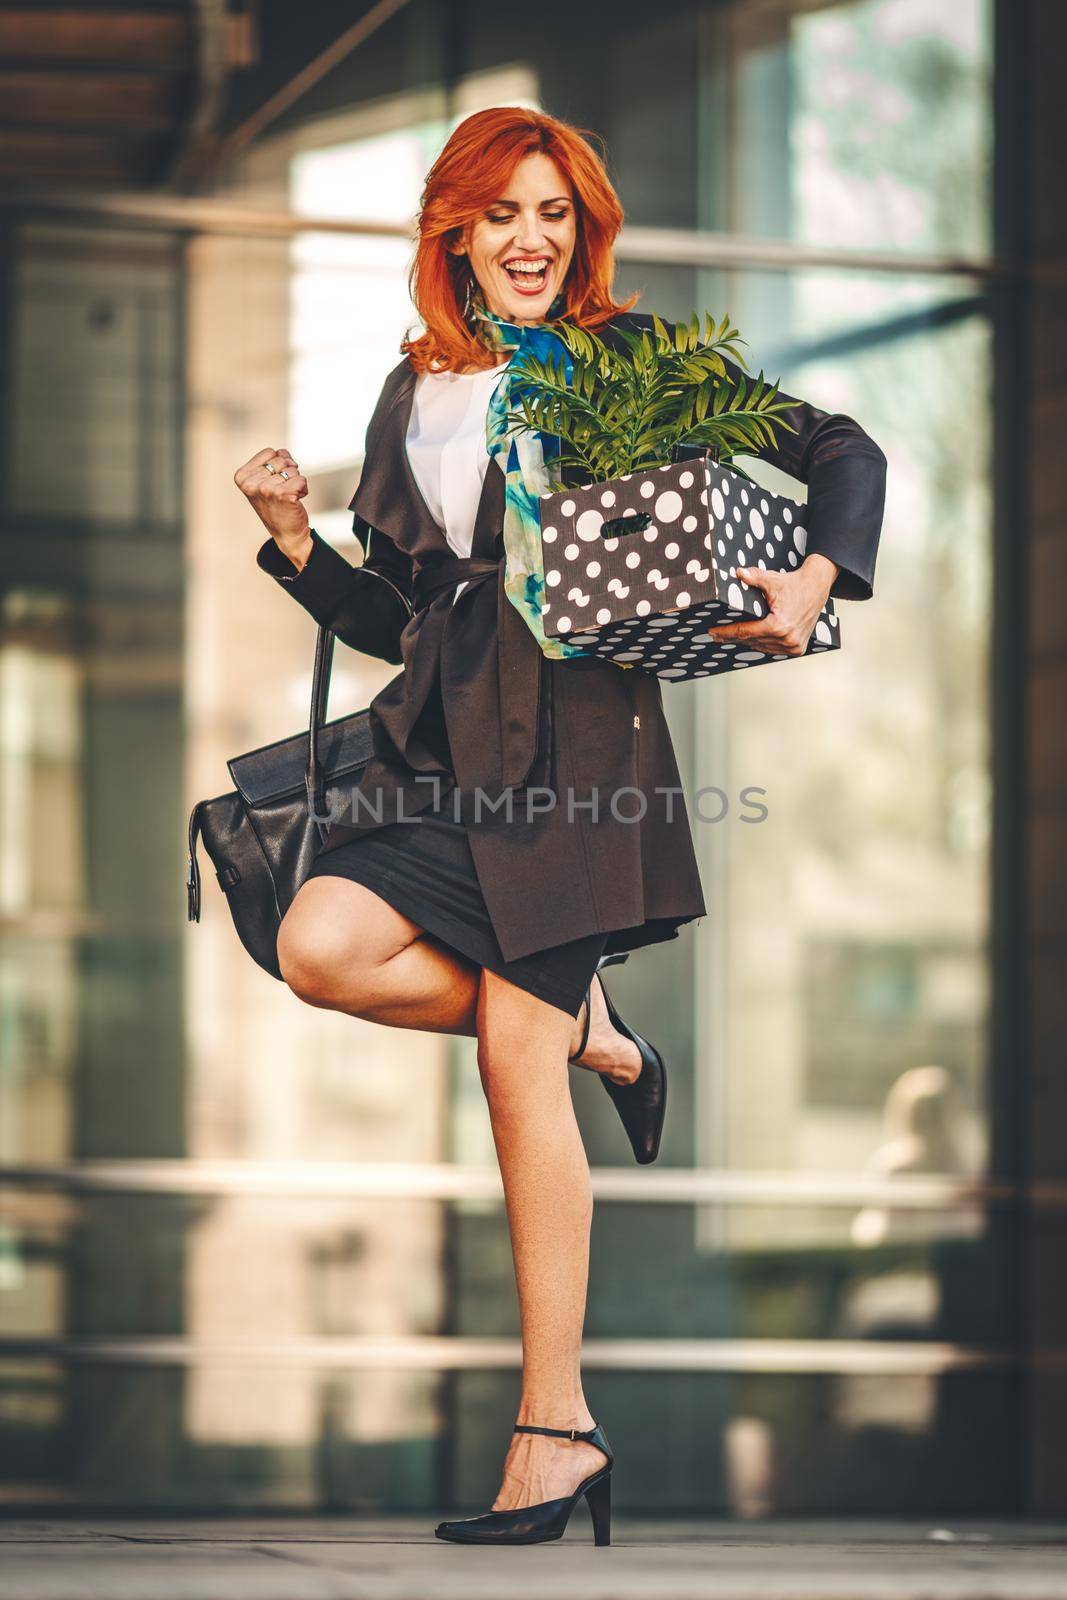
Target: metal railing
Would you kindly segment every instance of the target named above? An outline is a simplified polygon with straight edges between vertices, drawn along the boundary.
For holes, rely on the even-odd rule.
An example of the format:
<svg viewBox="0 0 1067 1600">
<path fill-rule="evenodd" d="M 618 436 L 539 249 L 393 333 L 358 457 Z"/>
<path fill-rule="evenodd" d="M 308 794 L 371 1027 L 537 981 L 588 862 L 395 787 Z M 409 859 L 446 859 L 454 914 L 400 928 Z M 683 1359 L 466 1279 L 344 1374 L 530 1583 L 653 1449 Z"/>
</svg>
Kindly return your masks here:
<svg viewBox="0 0 1067 1600">
<path fill-rule="evenodd" d="M 637 263 L 788 271 L 811 269 L 970 279 L 983 283 L 1014 278 L 1021 270 L 1013 264 L 983 254 L 922 252 L 828 246 L 710 231 L 624 226 L 613 249 L 617 260 Z M 401 223 L 255 208 L 216 198 L 58 190 L 0 195 L 0 209 L 28 216 L 87 220 L 200 234 L 281 239 L 307 233 L 317 233 L 399 239 L 415 245 L 415 221 Z"/>
</svg>

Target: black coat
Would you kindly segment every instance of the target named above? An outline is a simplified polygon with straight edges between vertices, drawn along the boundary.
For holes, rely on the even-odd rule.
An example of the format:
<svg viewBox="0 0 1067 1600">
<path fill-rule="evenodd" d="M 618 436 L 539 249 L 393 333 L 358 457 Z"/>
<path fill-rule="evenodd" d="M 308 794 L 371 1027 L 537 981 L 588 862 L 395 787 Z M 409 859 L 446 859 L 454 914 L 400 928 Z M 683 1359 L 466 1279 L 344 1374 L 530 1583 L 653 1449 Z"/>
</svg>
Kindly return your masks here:
<svg viewBox="0 0 1067 1600">
<path fill-rule="evenodd" d="M 404 667 L 371 701 L 374 749 L 349 812 L 331 825 L 327 850 L 400 817 L 411 817 L 436 798 L 435 776 L 447 784 L 454 780 L 434 733 L 443 712 L 474 863 L 505 961 L 595 932 L 608 933 L 607 950 L 622 950 L 676 936 L 679 926 L 706 912 L 680 778 L 656 676 L 593 657 L 550 661 L 503 590 L 504 477 L 494 458 L 486 470 L 469 559 L 454 555 L 418 489 L 404 448 L 416 376 L 406 357 L 389 373 L 369 425 L 361 479 L 349 507 L 366 559 L 355 568 L 314 532 L 311 555 L 300 573 L 268 538 L 256 561 L 347 645 Z M 779 444 L 760 454 L 808 486 L 807 551 L 824 553 L 841 568 L 830 591 L 835 598 L 870 599 L 884 506 L 886 459 L 856 421 L 784 395 L 796 433 L 779 430 Z M 615 327 L 651 328 L 651 315 L 630 311 L 601 330 L 608 342 Z M 489 808 L 510 789 L 514 805 Z M 468 584 L 453 605 L 453 588 L 464 578 Z M 731 378 L 748 375 L 727 361 Z"/>
</svg>

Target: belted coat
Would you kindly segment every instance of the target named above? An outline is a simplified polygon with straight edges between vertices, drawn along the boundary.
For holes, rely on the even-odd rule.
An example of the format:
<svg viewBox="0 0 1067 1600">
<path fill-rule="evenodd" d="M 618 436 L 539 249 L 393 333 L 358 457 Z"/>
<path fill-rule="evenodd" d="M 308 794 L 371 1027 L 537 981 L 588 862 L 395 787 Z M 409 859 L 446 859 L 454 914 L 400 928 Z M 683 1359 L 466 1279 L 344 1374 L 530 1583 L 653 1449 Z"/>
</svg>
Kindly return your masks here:
<svg viewBox="0 0 1067 1600">
<path fill-rule="evenodd" d="M 362 473 L 349 507 L 365 560 L 355 568 L 312 529 L 312 553 L 299 571 L 269 538 L 257 552 L 257 562 L 345 644 L 403 668 L 370 702 L 373 751 L 348 810 L 332 821 L 324 851 L 422 810 L 452 785 L 493 929 L 506 961 L 595 932 L 606 933 L 609 952 L 674 938 L 680 926 L 706 913 L 689 820 L 658 677 L 597 658 L 548 659 L 504 591 L 504 477 L 494 457 L 487 464 L 469 558 L 455 556 L 417 486 L 405 448 L 417 374 L 405 357 L 387 376 L 368 428 Z M 778 443 L 760 455 L 808 485 L 808 550 L 824 553 L 840 567 L 829 593 L 837 599 L 870 599 L 884 506 L 886 458 L 856 421 L 785 395 L 795 433 L 778 430 Z M 609 344 L 615 328 L 652 328 L 651 314 L 628 311 L 599 330 Z M 452 767 L 432 733 L 443 710 Z M 727 361 L 731 378 L 744 375 Z"/>
</svg>

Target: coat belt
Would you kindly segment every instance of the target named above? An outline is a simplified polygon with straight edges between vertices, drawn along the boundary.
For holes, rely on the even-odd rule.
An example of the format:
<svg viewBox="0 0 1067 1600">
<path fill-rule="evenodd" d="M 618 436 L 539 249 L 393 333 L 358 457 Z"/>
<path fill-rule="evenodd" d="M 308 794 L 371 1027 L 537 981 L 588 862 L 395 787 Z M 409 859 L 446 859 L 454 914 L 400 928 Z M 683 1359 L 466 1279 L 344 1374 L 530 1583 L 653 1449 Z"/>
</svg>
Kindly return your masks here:
<svg viewBox="0 0 1067 1600">
<path fill-rule="evenodd" d="M 479 557 L 437 556 L 422 566 L 416 576 L 413 588 L 416 613 L 431 604 L 439 595 L 466 580 L 471 584 L 497 574 L 500 566 L 500 561 Z"/>
<path fill-rule="evenodd" d="M 503 553 L 499 559 L 437 555 L 417 569 L 413 590 L 415 612 L 402 632 L 401 649 L 405 671 L 375 697 L 371 705 L 381 726 L 376 741 L 379 755 L 397 755 L 418 772 L 439 770 L 439 765 L 416 731 L 420 713 L 431 696 L 434 677 L 439 679 L 457 783 L 464 791 L 480 786 L 491 792 L 525 783 L 537 757 L 541 720 L 550 716 L 549 705 L 542 706 L 542 690 L 551 691 L 543 670 L 545 659 L 527 625 L 496 580 L 503 567 Z M 454 603 L 449 594 L 459 582 L 468 585 Z M 491 594 L 484 587 L 492 577 Z"/>
</svg>

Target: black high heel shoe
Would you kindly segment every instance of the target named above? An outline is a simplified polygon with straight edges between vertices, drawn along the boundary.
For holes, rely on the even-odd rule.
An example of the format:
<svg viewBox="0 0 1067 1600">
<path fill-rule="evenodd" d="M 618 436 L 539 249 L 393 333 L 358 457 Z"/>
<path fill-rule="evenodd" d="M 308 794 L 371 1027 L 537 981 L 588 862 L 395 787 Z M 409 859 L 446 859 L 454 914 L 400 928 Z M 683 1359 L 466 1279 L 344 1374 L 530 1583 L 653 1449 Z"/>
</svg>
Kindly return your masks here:
<svg viewBox="0 0 1067 1600">
<path fill-rule="evenodd" d="M 435 1529 L 435 1537 L 455 1542 L 506 1545 L 547 1542 L 561 1538 L 576 1504 L 584 1495 L 588 1504 L 592 1520 L 595 1546 L 610 1545 L 611 1479 L 614 1455 L 602 1430 L 597 1423 L 591 1430 L 561 1429 L 530 1425 L 516 1425 L 514 1431 L 549 1435 L 592 1442 L 608 1456 L 607 1464 L 583 1480 L 570 1495 L 512 1510 L 491 1511 L 472 1518 L 441 1522 Z"/>
<path fill-rule="evenodd" d="M 658 1051 L 620 1018 L 601 980 L 608 1013 L 614 1027 L 637 1044 L 642 1060 L 642 1070 L 632 1083 L 619 1085 L 602 1072 L 598 1074 L 620 1117 L 638 1164 L 650 1164 L 658 1155 L 665 1114 L 667 1086 L 665 1065 Z M 576 1053 L 569 1058 L 569 1063 L 589 1071 L 596 1071 L 576 1058 L 583 1053 L 588 1040 L 591 1012 L 591 984 L 585 995 L 586 1014 L 582 1038 Z M 597 966 L 597 974 L 605 966 L 626 962 L 630 951 L 601 956 Z"/>
</svg>

